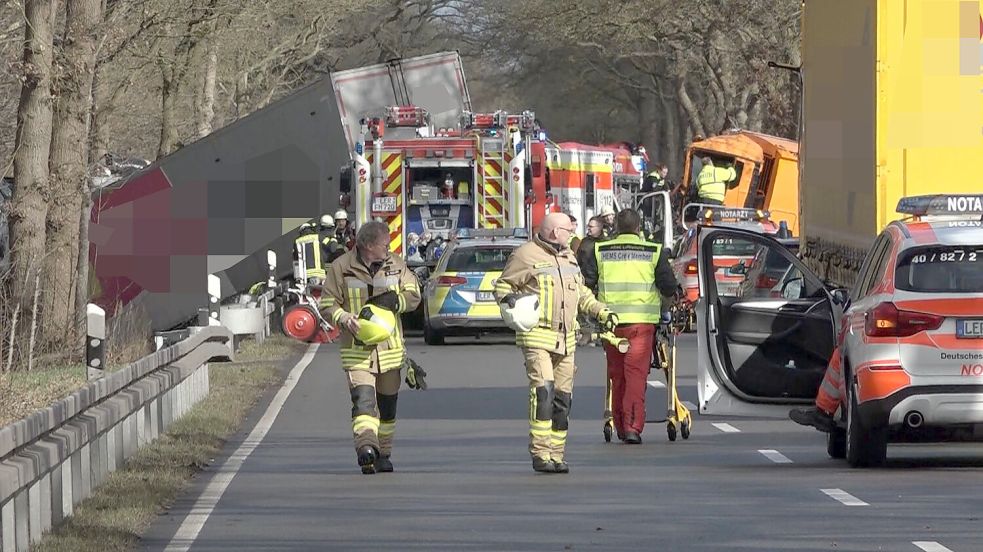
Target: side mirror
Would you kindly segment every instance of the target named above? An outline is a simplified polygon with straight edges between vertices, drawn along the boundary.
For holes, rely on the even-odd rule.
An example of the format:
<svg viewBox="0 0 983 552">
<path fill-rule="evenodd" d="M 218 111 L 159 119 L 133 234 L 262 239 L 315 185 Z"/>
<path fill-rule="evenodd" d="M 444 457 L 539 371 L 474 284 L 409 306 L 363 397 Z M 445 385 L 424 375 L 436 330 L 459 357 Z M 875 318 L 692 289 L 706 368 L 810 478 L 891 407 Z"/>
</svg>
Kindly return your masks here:
<svg viewBox="0 0 983 552">
<path fill-rule="evenodd" d="M 352 168 L 346 166 L 341 169 L 340 173 L 339 188 L 342 193 L 347 194 L 351 193 L 352 172 Z"/>
<path fill-rule="evenodd" d="M 795 278 L 792 278 L 783 283 L 781 290 L 781 297 L 788 299 L 797 299 L 801 298 L 801 295 L 803 280 L 800 276 Z"/>
<path fill-rule="evenodd" d="M 850 294 L 848 289 L 842 288 L 837 288 L 830 291 L 833 303 L 841 306 L 845 306 L 850 300 Z"/>
</svg>

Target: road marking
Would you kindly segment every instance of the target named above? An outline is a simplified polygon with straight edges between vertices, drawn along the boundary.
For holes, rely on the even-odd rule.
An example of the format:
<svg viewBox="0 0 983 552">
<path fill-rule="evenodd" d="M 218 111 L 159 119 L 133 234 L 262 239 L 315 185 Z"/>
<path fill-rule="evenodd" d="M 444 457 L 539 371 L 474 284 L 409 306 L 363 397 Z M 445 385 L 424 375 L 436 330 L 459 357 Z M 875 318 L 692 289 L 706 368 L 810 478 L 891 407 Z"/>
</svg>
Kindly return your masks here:
<svg viewBox="0 0 983 552">
<path fill-rule="evenodd" d="M 291 371 L 261 418 L 245 440 L 217 471 L 201 494 L 167 546 L 164 552 L 185 552 L 189 550 L 207 521 L 210 515 L 244 462 L 263 440 L 270 429 L 292 391 L 317 352 L 318 344 L 312 344 Z"/>
<path fill-rule="evenodd" d="M 934 541 L 913 541 L 912 544 L 926 552 L 953 552 L 952 550 Z"/>
<path fill-rule="evenodd" d="M 711 425 L 721 431 L 727 433 L 736 433 L 741 431 L 739 429 L 727 423 L 712 423 Z"/>
<path fill-rule="evenodd" d="M 765 449 L 761 450 L 758 450 L 758 452 L 767 458 L 775 463 L 793 463 L 793 461 L 781 453 L 776 450 L 770 449 Z"/>
<path fill-rule="evenodd" d="M 821 489 L 821 491 L 836 500 L 847 506 L 867 506 L 869 504 L 859 499 L 840 489 Z"/>
<path fill-rule="evenodd" d="M 648 385 L 656 389 L 665 388 L 666 386 L 663 382 L 656 380 L 648 380 Z"/>
</svg>

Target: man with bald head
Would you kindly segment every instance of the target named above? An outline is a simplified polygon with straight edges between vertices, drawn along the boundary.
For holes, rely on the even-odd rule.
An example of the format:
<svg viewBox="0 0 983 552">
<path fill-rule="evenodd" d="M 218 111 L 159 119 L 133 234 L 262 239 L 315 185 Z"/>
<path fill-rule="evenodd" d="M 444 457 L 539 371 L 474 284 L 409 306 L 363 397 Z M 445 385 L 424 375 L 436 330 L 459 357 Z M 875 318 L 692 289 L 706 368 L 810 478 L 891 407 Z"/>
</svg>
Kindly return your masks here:
<svg viewBox="0 0 983 552">
<path fill-rule="evenodd" d="M 527 331 L 516 330 L 516 343 L 522 352 L 529 382 L 530 404 L 529 418 L 530 432 L 529 450 L 535 472 L 568 473 L 570 468 L 564 459 L 565 446 L 576 368 L 574 362 L 578 313 L 590 313 L 608 330 L 617 326 L 617 317 L 594 297 L 593 293 L 586 287 L 574 254 L 567 244 L 575 228 L 569 216 L 562 213 L 552 213 L 546 216 L 535 236 L 513 252 L 495 286 L 495 294 L 497 302 L 515 305 L 518 298 L 530 294 L 538 297 L 538 324 Z"/>
</svg>

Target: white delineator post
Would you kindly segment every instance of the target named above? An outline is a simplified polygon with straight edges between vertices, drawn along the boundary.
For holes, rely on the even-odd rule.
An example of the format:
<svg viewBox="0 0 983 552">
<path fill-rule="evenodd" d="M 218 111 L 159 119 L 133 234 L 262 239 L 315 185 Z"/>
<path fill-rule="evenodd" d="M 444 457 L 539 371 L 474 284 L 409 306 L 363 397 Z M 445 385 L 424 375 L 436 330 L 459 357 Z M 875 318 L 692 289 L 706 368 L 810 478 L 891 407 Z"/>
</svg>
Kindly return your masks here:
<svg viewBox="0 0 983 552">
<path fill-rule="evenodd" d="M 208 324 L 209 326 L 221 325 L 219 318 L 220 309 L 219 300 L 221 293 L 221 283 L 220 278 L 212 274 L 208 274 L 207 288 L 209 297 L 208 316 L 209 314 Z"/>
<path fill-rule="evenodd" d="M 88 379 L 92 380 L 100 377 L 104 374 L 105 366 L 105 341 L 106 337 L 105 320 L 105 311 L 97 305 L 88 304 L 86 308 L 87 335 L 86 340 L 86 356 Z"/>
<path fill-rule="evenodd" d="M 272 289 L 276 287 L 276 278 L 277 256 L 274 250 L 267 250 L 268 278 L 267 285 L 268 289 Z"/>
</svg>

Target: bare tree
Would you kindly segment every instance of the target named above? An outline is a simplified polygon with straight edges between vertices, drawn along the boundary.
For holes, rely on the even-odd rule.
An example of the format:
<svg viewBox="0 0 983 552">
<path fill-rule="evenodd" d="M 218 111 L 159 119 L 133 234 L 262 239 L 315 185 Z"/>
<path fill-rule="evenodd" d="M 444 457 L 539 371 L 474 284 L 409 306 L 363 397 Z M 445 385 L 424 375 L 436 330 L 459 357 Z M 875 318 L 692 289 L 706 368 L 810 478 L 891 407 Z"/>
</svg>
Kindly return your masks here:
<svg viewBox="0 0 983 552">
<path fill-rule="evenodd" d="M 47 286 L 43 307 L 46 316 L 42 337 L 49 343 L 65 340 L 74 324 L 74 298 L 79 236 L 79 214 L 82 208 L 84 195 L 88 194 L 88 131 L 98 29 L 102 18 L 102 0 L 66 0 L 66 20 L 64 36 L 58 58 L 58 71 L 53 81 L 53 89 L 56 94 L 49 167 L 51 175 L 51 199 L 47 216 L 46 262 L 44 266 Z"/>
<path fill-rule="evenodd" d="M 28 313 L 31 306 L 31 298 L 28 287 L 29 275 L 39 270 L 44 255 L 46 211 L 50 196 L 48 162 L 51 140 L 52 109 L 51 96 L 51 76 L 53 56 L 53 35 L 54 19 L 57 12 L 57 0 L 24 0 L 24 49 L 22 61 L 17 68 L 22 82 L 21 96 L 18 108 L 16 146 L 14 161 L 15 184 L 10 216 L 11 257 L 14 274 L 12 280 L 14 298 Z"/>
</svg>

